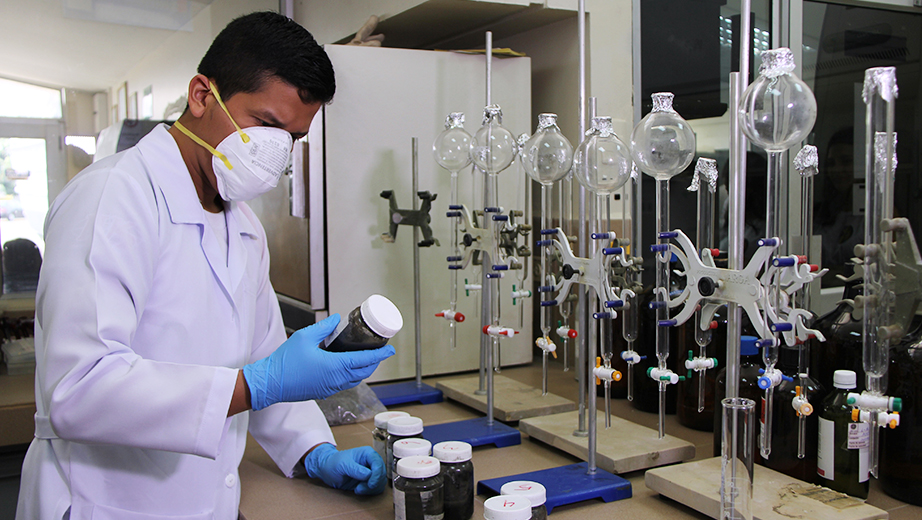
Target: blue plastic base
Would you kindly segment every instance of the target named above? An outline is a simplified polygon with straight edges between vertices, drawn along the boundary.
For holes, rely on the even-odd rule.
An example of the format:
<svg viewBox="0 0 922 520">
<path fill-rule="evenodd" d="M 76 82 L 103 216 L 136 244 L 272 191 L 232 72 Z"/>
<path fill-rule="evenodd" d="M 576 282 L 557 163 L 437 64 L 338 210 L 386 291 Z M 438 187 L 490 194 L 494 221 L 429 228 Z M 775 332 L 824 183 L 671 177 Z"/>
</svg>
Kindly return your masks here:
<svg viewBox="0 0 922 520">
<path fill-rule="evenodd" d="M 443 397 L 442 392 L 429 385 L 424 383 L 417 385 L 415 381 L 380 385 L 370 386 L 372 390 L 385 407 L 409 403 L 418 402 L 425 404 L 431 404 L 443 401 Z"/>
<path fill-rule="evenodd" d="M 493 444 L 499 448 L 521 444 L 521 432 L 494 419 L 493 425 L 488 425 L 486 417 L 434 425 L 425 427 L 422 436 L 433 444 L 445 441 L 463 441 L 475 446 Z"/>
<path fill-rule="evenodd" d="M 593 475 L 587 475 L 588 463 L 582 462 L 575 464 L 516 475 L 485 480 L 477 483 L 477 494 L 498 495 L 503 484 L 512 481 L 524 480 L 541 483 L 547 489 L 546 507 L 549 514 L 554 507 L 600 498 L 607 503 L 632 497 L 632 488 L 629 481 L 600 469 Z"/>
</svg>

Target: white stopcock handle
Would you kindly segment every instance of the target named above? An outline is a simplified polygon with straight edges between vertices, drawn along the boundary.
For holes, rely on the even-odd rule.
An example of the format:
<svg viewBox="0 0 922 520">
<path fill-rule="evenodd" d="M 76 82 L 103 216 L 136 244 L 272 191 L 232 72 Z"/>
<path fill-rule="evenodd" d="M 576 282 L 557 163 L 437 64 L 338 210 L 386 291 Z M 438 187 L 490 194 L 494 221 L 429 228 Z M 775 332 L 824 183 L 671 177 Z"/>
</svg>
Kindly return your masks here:
<svg viewBox="0 0 922 520">
<path fill-rule="evenodd" d="M 614 381 L 616 382 L 622 380 L 622 374 L 617 370 L 613 368 L 609 367 L 600 366 L 593 369 L 593 375 L 598 379 L 604 381 Z"/>
<path fill-rule="evenodd" d="M 437 317 L 441 317 L 448 321 L 454 321 L 460 323 L 465 320 L 465 316 L 461 313 L 456 311 L 448 310 L 444 310 L 434 315 Z"/>
<path fill-rule="evenodd" d="M 626 350 L 621 353 L 621 358 L 625 361 L 630 365 L 634 364 L 639 363 L 642 358 L 636 351 L 630 350 Z"/>
<path fill-rule="evenodd" d="M 801 394 L 797 394 L 792 401 L 792 405 L 796 412 L 801 415 L 808 416 L 812 414 L 814 410 L 813 406 L 809 403 L 806 397 Z"/>
<path fill-rule="evenodd" d="M 561 326 L 556 329 L 556 333 L 562 338 L 566 338 L 573 339 L 577 337 L 578 335 L 577 331 L 569 328 L 565 326 Z"/>
<path fill-rule="evenodd" d="M 510 328 L 492 325 L 488 325 L 483 328 L 483 333 L 487 335 L 494 336 L 501 336 L 512 337 L 519 332 Z"/>
<path fill-rule="evenodd" d="M 883 412 L 874 412 L 862 411 L 856 408 L 852 412 L 852 419 L 856 422 L 870 422 L 871 417 L 871 413 L 877 413 L 877 423 L 879 427 L 888 427 L 894 430 L 900 423 L 900 416 L 898 412 L 891 413 Z"/>
<path fill-rule="evenodd" d="M 670 384 L 677 384 L 679 381 L 685 379 L 679 376 L 669 369 L 661 369 L 657 367 L 650 367 L 648 370 L 648 376 L 659 382 L 664 382 Z"/>
<path fill-rule="evenodd" d="M 512 298 L 516 299 L 517 298 L 530 298 L 532 295 L 532 291 L 528 290 L 519 290 L 511 292 Z"/>
<path fill-rule="evenodd" d="M 692 370 L 699 371 L 705 369 L 714 369 L 717 365 L 717 358 L 712 358 L 697 357 L 685 361 L 685 366 L 687 370 Z"/>
<path fill-rule="evenodd" d="M 556 344 L 547 337 L 539 337 L 536 341 L 536 345 L 542 350 L 554 354 L 556 359 Z"/>
<path fill-rule="evenodd" d="M 899 398 L 895 398 L 881 395 L 877 395 L 865 393 L 847 393 L 847 404 L 854 406 L 863 410 L 887 410 L 900 412 L 902 407 L 902 400 Z"/>
</svg>

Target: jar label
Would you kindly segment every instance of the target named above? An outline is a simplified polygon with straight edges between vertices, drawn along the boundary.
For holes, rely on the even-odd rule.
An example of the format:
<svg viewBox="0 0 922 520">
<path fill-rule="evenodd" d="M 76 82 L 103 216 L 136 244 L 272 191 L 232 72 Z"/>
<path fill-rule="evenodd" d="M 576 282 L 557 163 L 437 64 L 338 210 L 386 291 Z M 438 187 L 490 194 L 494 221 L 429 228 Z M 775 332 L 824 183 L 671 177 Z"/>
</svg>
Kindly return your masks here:
<svg viewBox="0 0 922 520">
<path fill-rule="evenodd" d="M 398 489 L 394 486 L 393 495 L 395 520 L 407 520 L 406 507 L 405 492 Z"/>
<path fill-rule="evenodd" d="M 442 507 L 438 507 L 440 511 L 436 514 L 427 514 L 427 509 L 432 509 L 433 502 L 437 502 L 441 506 L 443 498 L 442 497 L 441 489 L 434 491 L 421 491 L 420 493 L 421 501 L 423 505 L 423 520 L 443 520 L 444 516 L 444 512 L 442 511 Z"/>
<path fill-rule="evenodd" d="M 834 451 L 835 441 L 834 436 L 835 424 L 833 421 L 819 417 L 819 431 L 818 442 L 817 465 L 817 474 L 821 477 L 831 480 L 835 479 L 834 466 Z"/>
<path fill-rule="evenodd" d="M 869 439 L 870 425 L 862 422 L 860 423 L 850 423 L 848 426 L 848 434 L 847 449 L 866 449 L 870 446 Z"/>
</svg>

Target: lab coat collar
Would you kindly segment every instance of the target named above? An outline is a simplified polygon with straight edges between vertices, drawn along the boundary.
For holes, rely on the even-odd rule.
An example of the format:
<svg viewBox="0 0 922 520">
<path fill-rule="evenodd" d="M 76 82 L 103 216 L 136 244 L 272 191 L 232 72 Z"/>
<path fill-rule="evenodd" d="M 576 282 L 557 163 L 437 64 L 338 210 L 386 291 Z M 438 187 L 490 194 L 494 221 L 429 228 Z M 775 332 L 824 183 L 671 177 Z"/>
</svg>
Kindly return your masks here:
<svg viewBox="0 0 922 520">
<path fill-rule="evenodd" d="M 136 145 L 149 165 L 157 165 L 151 169 L 151 175 L 157 177 L 157 182 L 164 197 L 171 221 L 175 224 L 196 224 L 202 227 L 202 248 L 211 267 L 231 301 L 242 278 L 246 263 L 246 250 L 239 241 L 232 238 L 239 234 L 247 239 L 255 239 L 259 237 L 256 227 L 245 210 L 241 208 L 244 203 L 225 202 L 225 212 L 229 239 L 227 258 L 221 256 L 221 249 L 212 233 L 204 232 L 205 222 L 204 210 L 178 146 L 165 125 L 161 124 L 156 127 Z"/>
</svg>

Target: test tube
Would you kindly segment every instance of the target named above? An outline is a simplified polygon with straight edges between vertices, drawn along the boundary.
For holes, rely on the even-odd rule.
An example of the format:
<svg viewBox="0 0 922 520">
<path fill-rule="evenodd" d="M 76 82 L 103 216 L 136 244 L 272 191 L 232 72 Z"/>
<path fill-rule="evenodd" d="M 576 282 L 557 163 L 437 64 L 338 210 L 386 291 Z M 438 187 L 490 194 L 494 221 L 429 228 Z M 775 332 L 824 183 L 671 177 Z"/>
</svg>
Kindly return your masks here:
<svg viewBox="0 0 922 520">
<path fill-rule="evenodd" d="M 720 520 L 752 520 L 751 505 L 754 455 L 752 446 L 755 411 L 755 401 L 744 398 L 727 398 L 722 401 L 722 455 L 720 505 Z"/>
</svg>

